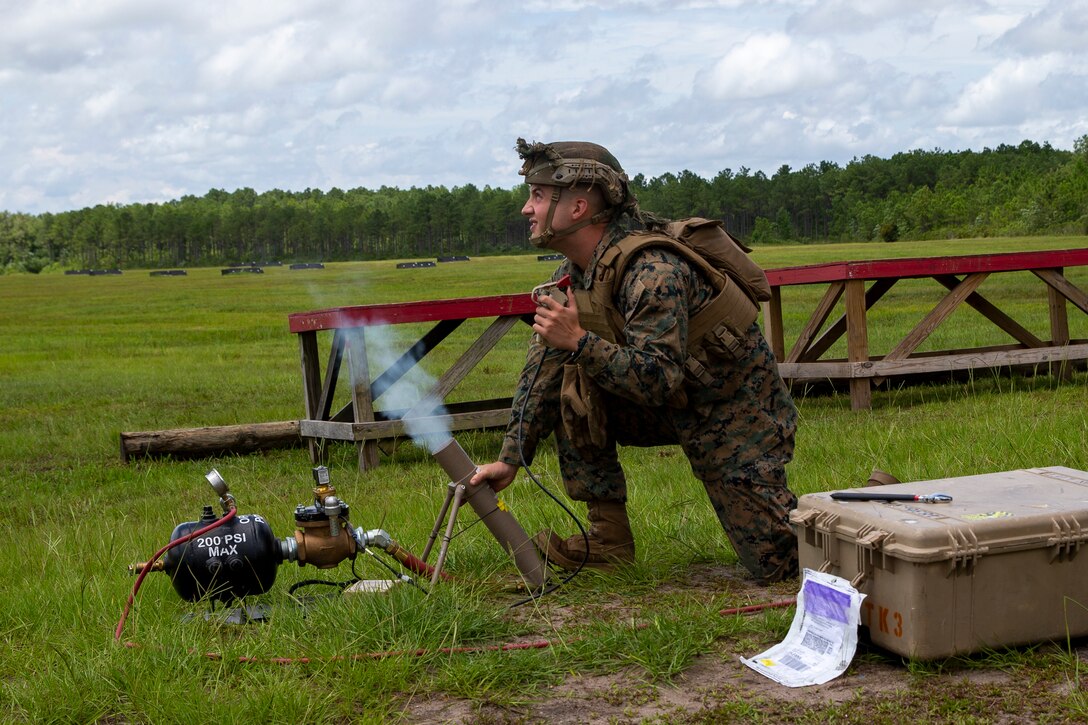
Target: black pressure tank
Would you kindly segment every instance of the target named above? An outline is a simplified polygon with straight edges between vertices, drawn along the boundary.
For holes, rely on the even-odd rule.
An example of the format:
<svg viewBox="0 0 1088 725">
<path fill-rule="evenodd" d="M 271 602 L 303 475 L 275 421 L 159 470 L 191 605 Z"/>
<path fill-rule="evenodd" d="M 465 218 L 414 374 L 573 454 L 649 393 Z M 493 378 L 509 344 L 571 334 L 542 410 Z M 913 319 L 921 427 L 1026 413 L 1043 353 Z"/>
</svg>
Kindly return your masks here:
<svg viewBox="0 0 1088 725">
<path fill-rule="evenodd" d="M 163 571 L 169 575 L 177 594 L 187 601 L 196 601 L 207 597 L 224 602 L 266 592 L 274 585 L 278 567 L 284 559 L 280 543 L 275 537 L 269 524 L 259 514 L 238 515 L 216 528 L 168 551 L 165 556 Z M 217 521 L 217 517 L 211 506 L 205 506 L 200 520 L 178 524 L 171 536 L 171 543 Z"/>
</svg>

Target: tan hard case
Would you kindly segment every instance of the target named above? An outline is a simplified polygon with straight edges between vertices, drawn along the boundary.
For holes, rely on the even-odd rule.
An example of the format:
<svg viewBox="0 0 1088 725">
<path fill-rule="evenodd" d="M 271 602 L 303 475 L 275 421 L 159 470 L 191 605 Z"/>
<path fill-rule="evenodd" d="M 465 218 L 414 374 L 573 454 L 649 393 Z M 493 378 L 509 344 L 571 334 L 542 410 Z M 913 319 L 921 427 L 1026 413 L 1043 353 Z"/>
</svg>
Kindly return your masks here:
<svg viewBox="0 0 1088 725">
<path fill-rule="evenodd" d="M 909 658 L 923 660 L 1088 634 L 1088 552 L 1078 553 L 1088 536 L 1088 473 L 1059 466 L 854 489 L 873 493 L 949 494 L 954 499 L 948 503 L 837 501 L 827 492 L 802 495 L 790 518 L 798 537 L 800 566 L 831 573 L 852 581 L 867 596 L 862 605 L 861 622 L 873 644 Z"/>
</svg>

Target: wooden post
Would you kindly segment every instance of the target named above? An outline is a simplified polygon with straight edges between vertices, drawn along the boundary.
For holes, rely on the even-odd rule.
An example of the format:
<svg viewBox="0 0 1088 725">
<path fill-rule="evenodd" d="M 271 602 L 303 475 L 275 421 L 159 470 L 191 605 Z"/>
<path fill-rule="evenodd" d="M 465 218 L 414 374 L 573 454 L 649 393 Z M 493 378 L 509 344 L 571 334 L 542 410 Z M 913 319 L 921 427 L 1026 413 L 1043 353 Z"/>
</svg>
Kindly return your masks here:
<svg viewBox="0 0 1088 725">
<path fill-rule="evenodd" d="M 317 336 L 316 330 L 298 333 L 305 413 L 307 419 L 316 419 L 320 417 L 319 411 L 321 391 L 321 385 L 320 364 L 318 359 Z M 307 444 L 312 463 L 320 463 L 323 455 L 322 448 L 316 440 L 310 439 Z"/>
<path fill-rule="evenodd" d="M 1066 298 L 1048 283 L 1047 290 L 1049 319 L 1052 345 L 1063 346 L 1069 345 L 1071 339 L 1069 330 Z M 1066 382 L 1072 379 L 1072 367 L 1065 359 L 1055 364 L 1051 364 L 1050 372 Z M 1064 268 L 1057 268 L 1051 271 L 1056 275 L 1064 277 Z"/>
<path fill-rule="evenodd" d="M 375 421 L 369 366 L 366 353 L 365 328 L 360 327 L 345 331 L 349 353 L 349 370 L 354 416 L 354 422 L 359 423 Z M 377 467 L 379 460 L 379 449 L 375 440 L 364 440 L 359 442 L 358 458 L 360 471 L 365 471 Z"/>
<path fill-rule="evenodd" d="M 865 284 L 863 280 L 848 280 L 845 284 L 845 298 L 848 358 L 850 362 L 867 362 L 869 358 L 866 315 Z M 871 409 L 871 386 L 869 378 L 851 378 L 850 383 L 851 406 L 853 410 Z"/>
<path fill-rule="evenodd" d="M 1051 285 L 1047 285 L 1049 317 L 1052 344 L 1060 346 L 1068 345 L 1070 341 L 1070 335 L 1068 321 L 1066 298 Z M 1053 269 L 1054 274 L 1062 276 L 1064 272 L 1063 268 Z"/>
<path fill-rule="evenodd" d="M 781 291 L 781 287 L 772 287 L 771 292 L 771 300 L 762 303 L 763 321 L 767 338 L 776 360 L 783 361 L 785 357 L 785 349 L 783 323 Z"/>
</svg>

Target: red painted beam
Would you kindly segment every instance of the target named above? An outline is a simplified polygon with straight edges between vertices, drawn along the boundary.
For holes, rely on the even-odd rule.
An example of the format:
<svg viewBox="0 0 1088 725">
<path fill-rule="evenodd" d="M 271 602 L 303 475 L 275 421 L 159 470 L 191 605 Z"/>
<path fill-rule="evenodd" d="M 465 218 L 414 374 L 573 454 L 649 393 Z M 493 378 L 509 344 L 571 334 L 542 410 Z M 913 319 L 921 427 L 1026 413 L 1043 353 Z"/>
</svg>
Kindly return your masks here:
<svg viewBox="0 0 1088 725">
<path fill-rule="evenodd" d="M 528 293 L 482 297 L 352 306 L 289 314 L 289 328 L 292 333 L 379 325 L 529 314 L 535 312 L 536 306 Z"/>
<path fill-rule="evenodd" d="M 872 280 L 887 278 L 903 279 L 952 274 L 961 275 L 983 272 L 998 272 L 1082 266 L 1088 265 L 1088 249 L 1060 250 L 977 255 L 839 262 L 767 270 L 768 279 L 772 287 L 849 280 L 853 279 Z"/>
<path fill-rule="evenodd" d="M 963 275 L 980 272 L 996 272 L 1083 266 L 1088 264 L 1088 249 L 1062 250 L 959 256 L 839 262 L 765 270 L 772 287 L 851 280 L 902 279 L 954 274 Z M 353 306 L 289 314 L 289 328 L 292 333 L 391 324 L 532 314 L 536 306 L 528 293 L 509 295 Z"/>
</svg>

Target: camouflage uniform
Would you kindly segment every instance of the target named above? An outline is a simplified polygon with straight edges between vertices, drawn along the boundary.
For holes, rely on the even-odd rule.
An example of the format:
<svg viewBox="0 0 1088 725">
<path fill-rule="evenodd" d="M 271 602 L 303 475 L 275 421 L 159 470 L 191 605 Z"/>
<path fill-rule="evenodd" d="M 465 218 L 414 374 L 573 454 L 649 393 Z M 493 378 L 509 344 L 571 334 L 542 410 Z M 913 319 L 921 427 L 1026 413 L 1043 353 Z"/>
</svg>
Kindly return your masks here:
<svg viewBox="0 0 1088 725">
<path fill-rule="evenodd" d="M 710 359 L 708 369 L 715 381 L 709 386 L 684 380 L 688 320 L 715 294 L 711 284 L 671 250 L 651 247 L 638 252 L 617 288 L 614 305 L 624 314 L 626 344 L 613 344 L 592 333 L 574 361 L 600 389 L 600 403 L 607 416 L 605 446 L 594 446 L 584 435 L 572 440 L 561 421 L 560 386 L 571 353 L 547 348 L 534 336 L 514 399 L 512 417 L 499 460 L 520 467 L 519 440 L 526 464 L 532 461 L 539 439 L 554 432 L 564 484 L 574 500 L 626 501 L 626 480 L 617 456 L 616 445 L 650 446 L 680 444 L 694 473 L 703 482 L 717 515 L 743 565 L 758 577 L 770 581 L 797 574 L 796 539 L 788 523 L 788 512 L 796 506 L 796 498 L 787 487 L 784 466 L 792 459 L 797 413 L 758 324 L 751 325 L 739 360 Z M 584 272 L 565 261 L 552 279 L 570 273 L 573 286 L 589 289 L 602 251 L 625 236 L 617 225 L 611 225 Z M 688 397 L 683 408 L 667 404 L 682 385 Z"/>
</svg>

